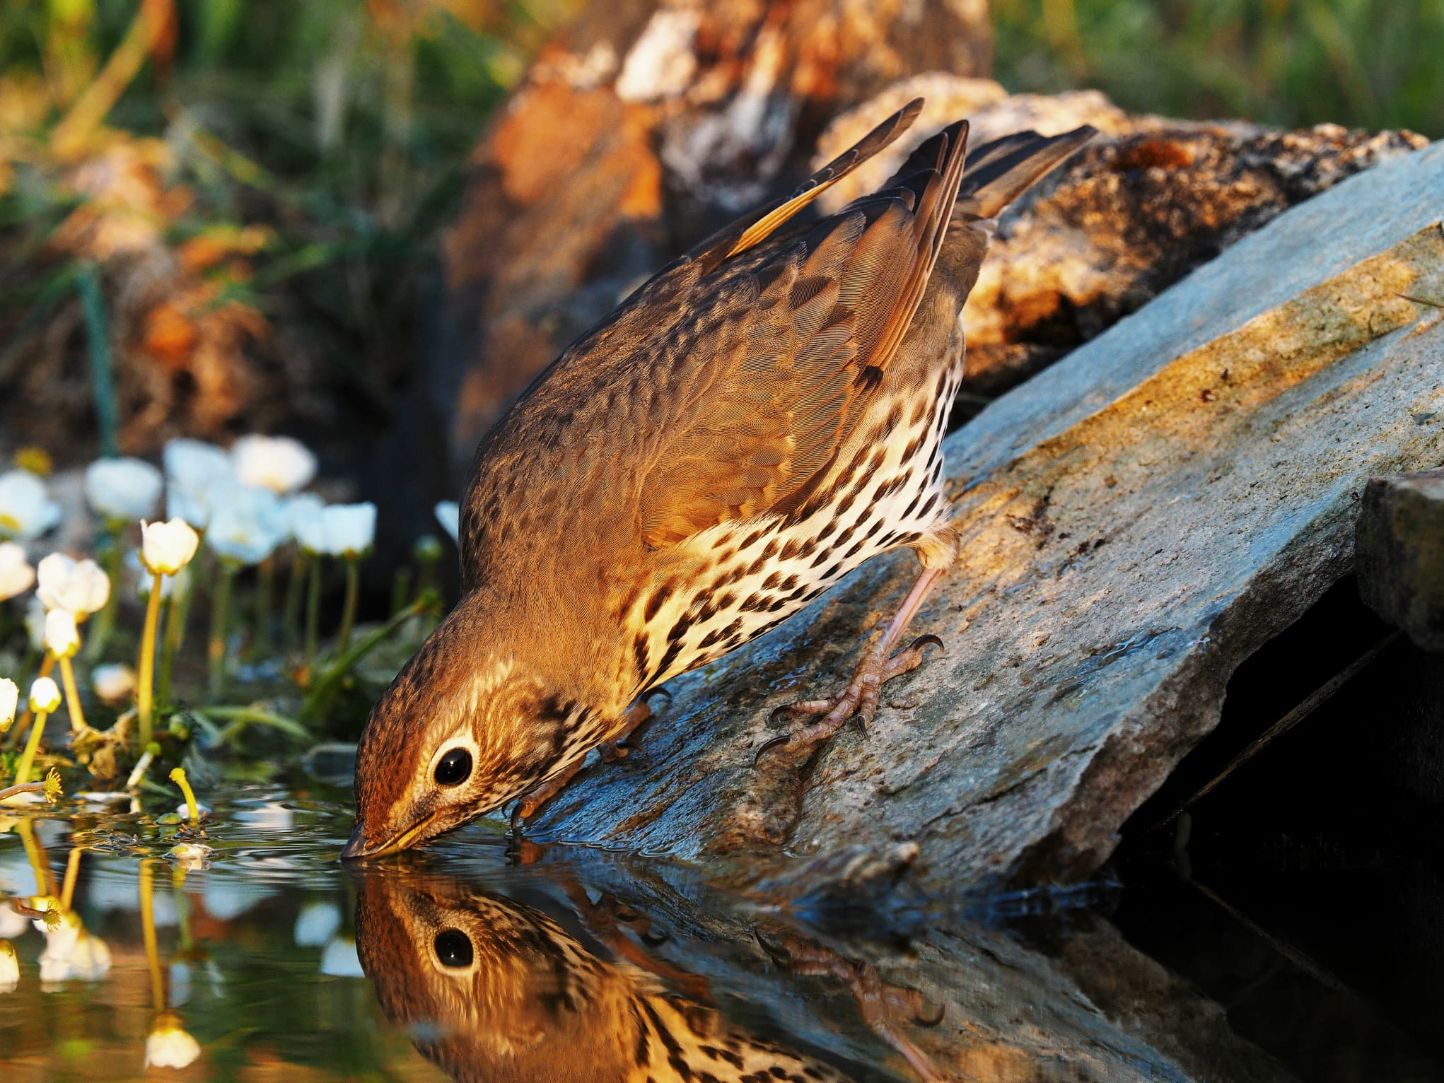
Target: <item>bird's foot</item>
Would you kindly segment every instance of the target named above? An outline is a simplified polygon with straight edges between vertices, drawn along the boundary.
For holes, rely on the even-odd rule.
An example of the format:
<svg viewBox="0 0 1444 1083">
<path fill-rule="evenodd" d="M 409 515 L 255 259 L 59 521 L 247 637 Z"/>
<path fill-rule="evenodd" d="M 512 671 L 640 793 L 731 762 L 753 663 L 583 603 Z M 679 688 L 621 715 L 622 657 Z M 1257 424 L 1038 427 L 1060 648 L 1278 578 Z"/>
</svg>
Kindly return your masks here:
<svg viewBox="0 0 1444 1083">
<path fill-rule="evenodd" d="M 855 717 L 864 730 L 875 716 L 883 684 L 895 677 L 912 671 L 924 662 L 924 649 L 930 645 L 942 648 L 942 642 L 937 636 L 929 634 L 917 638 L 909 646 L 890 656 L 884 655 L 885 645 L 881 641 L 869 646 L 848 685 L 841 693 L 831 697 L 801 701 L 777 708 L 772 714 L 775 720 L 780 714 L 790 718 L 821 716 L 818 721 L 766 741 L 758 750 L 754 758 L 754 767 L 768 751 L 784 745 L 791 749 L 811 749 L 828 740 L 850 719 Z"/>
</svg>

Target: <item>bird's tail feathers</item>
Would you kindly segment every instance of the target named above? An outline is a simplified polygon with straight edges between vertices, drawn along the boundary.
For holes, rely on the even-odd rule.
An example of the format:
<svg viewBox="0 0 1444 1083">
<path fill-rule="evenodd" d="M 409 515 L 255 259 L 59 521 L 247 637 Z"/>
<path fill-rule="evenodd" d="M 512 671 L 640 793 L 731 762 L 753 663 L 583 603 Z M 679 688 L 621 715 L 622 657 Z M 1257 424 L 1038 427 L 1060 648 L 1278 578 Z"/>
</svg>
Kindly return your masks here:
<svg viewBox="0 0 1444 1083">
<path fill-rule="evenodd" d="M 1045 137 L 1032 130 L 1017 132 L 990 142 L 970 151 L 955 210 L 980 219 L 994 218 L 1020 195 L 1096 135 L 1097 129 L 1086 125 L 1065 133 Z"/>
</svg>

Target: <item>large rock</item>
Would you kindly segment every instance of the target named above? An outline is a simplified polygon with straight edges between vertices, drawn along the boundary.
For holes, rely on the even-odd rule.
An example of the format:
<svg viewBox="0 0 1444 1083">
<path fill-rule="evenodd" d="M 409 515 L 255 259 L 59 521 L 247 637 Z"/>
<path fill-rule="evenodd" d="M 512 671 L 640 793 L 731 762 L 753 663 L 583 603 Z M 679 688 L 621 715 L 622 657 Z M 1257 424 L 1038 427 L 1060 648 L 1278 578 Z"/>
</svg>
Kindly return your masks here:
<svg viewBox="0 0 1444 1083">
<path fill-rule="evenodd" d="M 633 285 L 737 214 L 794 186 L 809 170 L 809 156 L 825 123 L 903 77 L 938 67 L 978 76 L 990 67 L 991 37 L 985 0 L 962 0 L 922 5 L 900 0 L 805 0 L 780 6 L 755 0 L 728 0 L 701 6 L 679 0 L 628 0 L 622 4 L 590 5 L 555 45 L 544 51 L 477 147 L 459 215 L 441 240 L 444 287 L 437 337 L 420 392 L 448 436 L 452 484 L 458 482 L 478 439 L 505 406 L 571 339 L 601 319 Z"/>
<path fill-rule="evenodd" d="M 1444 651 L 1444 468 L 1399 477 L 1372 479 L 1366 489 L 1357 532 L 1357 554 L 1360 589 L 1367 604 L 1389 622 L 1405 630 L 1415 643 L 1426 650 Z M 1421 424 L 1444 425 L 1444 416 L 1418 418 Z"/>
<path fill-rule="evenodd" d="M 808 766 L 773 753 L 754 770 L 751 752 L 777 731 L 770 709 L 842 681 L 856 660 L 859 636 L 898 602 L 913 564 L 906 555 L 865 568 L 789 624 L 718 664 L 675 682 L 676 697 L 630 759 L 586 773 L 544 814 L 541 835 L 695 858 L 733 853 L 738 877 L 754 880 L 786 855 L 831 855 L 850 847 L 879 852 L 904 839 L 920 848 L 908 876 L 931 892 L 957 891 L 985 883 L 1075 880 L 1096 868 L 1115 847 L 1117 828 L 1215 722 L 1234 667 L 1289 624 L 1352 566 L 1356 505 L 1367 477 L 1435 466 L 1444 455 L 1443 314 L 1433 299 L 1444 297 L 1444 144 L 1365 172 L 1278 218 L 1115 327 L 993 404 L 947 443 L 952 498 L 965 543 L 954 575 L 920 615 L 915 628 L 941 634 L 948 651 L 886 689 L 883 709 L 866 735 L 847 729 Z"/>
<path fill-rule="evenodd" d="M 993 81 L 933 73 L 903 81 L 834 121 L 820 138 L 816 161 L 827 161 L 912 97 L 925 96 L 926 108 L 912 132 L 821 197 L 828 211 L 880 185 L 927 134 L 961 116 L 969 117 L 974 145 L 1027 127 L 1052 135 L 1088 122 L 1104 135 L 1003 215 L 993 247 L 963 314 L 970 350 L 963 405 L 998 395 L 1137 309 L 1184 275 L 1294 205 L 1369 167 L 1424 147 L 1428 140 L 1409 132 L 1370 133 L 1328 124 L 1285 133 L 1245 122 L 1193 123 L 1152 116 L 1128 116 L 1096 91 L 1074 91 L 1053 96 L 1011 95 Z"/>
</svg>

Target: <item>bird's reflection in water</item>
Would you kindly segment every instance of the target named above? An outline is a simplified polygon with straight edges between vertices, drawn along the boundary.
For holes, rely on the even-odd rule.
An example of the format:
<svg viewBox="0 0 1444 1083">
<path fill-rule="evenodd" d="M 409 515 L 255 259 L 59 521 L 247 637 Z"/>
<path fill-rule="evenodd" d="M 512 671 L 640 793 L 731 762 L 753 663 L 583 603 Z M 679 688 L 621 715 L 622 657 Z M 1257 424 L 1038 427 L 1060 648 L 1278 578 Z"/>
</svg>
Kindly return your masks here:
<svg viewBox="0 0 1444 1083">
<path fill-rule="evenodd" d="M 367 875 L 358 888 L 357 945 L 362 965 L 374 984 L 384 1014 L 409 1030 L 417 1049 L 456 1079 L 550 1083 L 782 1080 L 803 1083 L 846 1079 L 833 1067 L 740 1030 L 714 1009 L 672 992 L 658 975 L 630 961 L 602 959 L 543 911 L 444 876 Z"/>
</svg>

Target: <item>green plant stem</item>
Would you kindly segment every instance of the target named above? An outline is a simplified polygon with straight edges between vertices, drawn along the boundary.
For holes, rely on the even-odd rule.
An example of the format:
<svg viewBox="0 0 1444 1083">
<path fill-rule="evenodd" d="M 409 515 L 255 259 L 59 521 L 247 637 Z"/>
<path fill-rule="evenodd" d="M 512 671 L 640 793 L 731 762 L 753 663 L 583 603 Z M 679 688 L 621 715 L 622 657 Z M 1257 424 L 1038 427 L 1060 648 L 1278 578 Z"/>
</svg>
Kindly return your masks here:
<svg viewBox="0 0 1444 1083">
<path fill-rule="evenodd" d="M 220 564 L 220 578 L 217 584 L 212 602 L 212 614 L 208 652 L 209 675 L 208 680 L 208 690 L 210 695 L 218 697 L 224 693 L 228 670 L 227 661 L 227 644 L 229 628 L 229 611 L 233 582 L 238 569 L 230 562 L 222 560 Z"/>
<path fill-rule="evenodd" d="M 209 707 L 195 713 L 205 719 L 230 720 L 230 724 L 217 732 L 215 740 L 223 744 L 232 740 L 249 724 L 257 724 L 269 727 L 299 740 L 311 740 L 313 735 L 296 720 L 253 706 L 227 706 L 223 707 Z"/>
<path fill-rule="evenodd" d="M 105 311 L 99 272 L 96 265 L 87 261 L 81 265 L 77 278 L 89 351 L 94 403 L 101 453 L 109 458 L 119 455 L 117 409 L 109 341 L 108 323 Z M 60 146 L 68 118 L 52 131 L 53 146 Z"/>
<path fill-rule="evenodd" d="M 393 614 L 400 610 L 406 603 L 411 593 L 411 580 L 412 576 L 410 568 L 404 565 L 398 568 L 394 576 L 388 614 Z"/>
<path fill-rule="evenodd" d="M 295 552 L 291 564 L 282 611 L 282 633 L 284 645 L 288 648 L 295 648 L 301 641 L 300 619 L 301 615 L 301 606 L 306 580 L 313 558 L 307 551 L 298 548 Z"/>
<path fill-rule="evenodd" d="M 319 615 L 321 592 L 321 573 L 322 561 L 319 554 L 312 554 L 308 572 L 304 657 L 308 664 L 313 659 L 317 651 L 319 634 Z"/>
<path fill-rule="evenodd" d="M 59 662 L 62 678 L 62 686 L 73 733 L 81 734 L 90 729 L 85 720 L 77 683 L 74 674 L 74 668 L 70 657 L 61 657 Z"/>
<path fill-rule="evenodd" d="M 141 640 L 141 650 L 138 662 L 137 709 L 139 747 L 144 749 L 151 740 L 153 721 L 153 698 L 156 638 L 162 597 L 163 576 L 155 572 L 152 577 Z"/>
<path fill-rule="evenodd" d="M 177 582 L 168 600 L 158 687 L 158 702 L 170 703 L 174 664 L 183 644 L 187 622 L 190 594 L 189 590 L 182 592 Z"/>
<path fill-rule="evenodd" d="M 19 743 L 21 736 L 27 732 L 27 726 L 31 723 L 32 713 L 22 693 L 22 701 L 26 702 L 17 722 L 8 732 L 5 739 L 8 747 L 13 747 Z M 47 653 L 42 658 L 37 674 L 37 678 L 51 675 L 55 662 L 54 657 Z"/>
<path fill-rule="evenodd" d="M 274 592 L 275 572 L 274 555 L 262 561 L 257 569 L 253 640 L 251 646 L 251 656 L 258 659 L 265 659 L 271 653 L 271 621 Z"/>
<path fill-rule="evenodd" d="M 49 712 L 36 711 L 27 743 L 17 766 L 14 780 L 17 785 L 26 783 L 30 781 L 30 773 L 39 748 L 40 741 L 44 726 L 49 716 Z"/>
<path fill-rule="evenodd" d="M 359 557 L 348 556 L 344 558 L 346 579 L 342 613 L 337 642 L 337 653 L 343 653 L 349 650 L 359 596 Z"/>
<path fill-rule="evenodd" d="M 385 624 L 362 639 L 348 651 L 338 656 L 334 663 L 314 684 L 308 693 L 298 713 L 299 720 L 306 722 L 314 720 L 322 707 L 326 705 L 335 686 L 362 658 L 409 620 L 424 611 L 430 599 L 424 598 L 416 601 L 391 617 Z"/>
<path fill-rule="evenodd" d="M 85 659 L 92 664 L 99 660 L 113 633 L 122 571 L 121 525 L 110 522 L 107 526 L 106 548 L 104 553 L 105 569 L 112 585 L 105 605 L 97 616 L 86 646 Z"/>
</svg>

